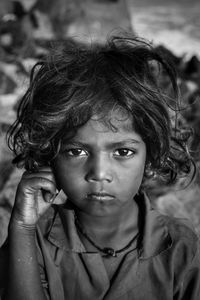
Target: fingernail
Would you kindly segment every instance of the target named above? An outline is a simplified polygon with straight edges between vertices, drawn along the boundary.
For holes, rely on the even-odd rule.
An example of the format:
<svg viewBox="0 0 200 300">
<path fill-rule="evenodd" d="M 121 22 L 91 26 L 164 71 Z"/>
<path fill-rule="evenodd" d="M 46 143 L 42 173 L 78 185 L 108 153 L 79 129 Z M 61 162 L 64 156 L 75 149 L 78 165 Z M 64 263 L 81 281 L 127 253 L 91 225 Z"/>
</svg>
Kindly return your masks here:
<svg viewBox="0 0 200 300">
<path fill-rule="evenodd" d="M 51 203 L 53 201 L 54 197 L 54 195 L 53 197 L 51 193 L 45 193 L 44 197 L 46 202 Z"/>
<path fill-rule="evenodd" d="M 57 197 L 59 195 L 59 191 L 60 190 L 56 189 L 56 193 L 52 196 L 49 202 L 51 203 L 54 202 L 54 201 Z"/>
</svg>

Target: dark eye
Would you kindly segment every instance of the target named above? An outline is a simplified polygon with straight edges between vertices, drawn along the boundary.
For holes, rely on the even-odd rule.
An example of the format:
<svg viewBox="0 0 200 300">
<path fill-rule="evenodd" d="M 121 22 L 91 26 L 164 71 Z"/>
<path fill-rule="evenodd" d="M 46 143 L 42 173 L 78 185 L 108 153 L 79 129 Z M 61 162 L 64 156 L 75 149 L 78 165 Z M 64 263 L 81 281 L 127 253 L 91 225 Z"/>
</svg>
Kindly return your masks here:
<svg viewBox="0 0 200 300">
<path fill-rule="evenodd" d="M 67 154 L 67 155 L 72 156 L 77 156 L 75 157 L 80 156 L 86 156 L 87 154 L 87 152 L 85 150 L 77 148 L 72 148 L 74 149 L 69 149 L 65 151 Z"/>
<path fill-rule="evenodd" d="M 124 157 L 129 157 L 135 154 L 135 151 L 125 148 L 123 148 L 115 150 L 114 154 L 115 156 Z"/>
</svg>

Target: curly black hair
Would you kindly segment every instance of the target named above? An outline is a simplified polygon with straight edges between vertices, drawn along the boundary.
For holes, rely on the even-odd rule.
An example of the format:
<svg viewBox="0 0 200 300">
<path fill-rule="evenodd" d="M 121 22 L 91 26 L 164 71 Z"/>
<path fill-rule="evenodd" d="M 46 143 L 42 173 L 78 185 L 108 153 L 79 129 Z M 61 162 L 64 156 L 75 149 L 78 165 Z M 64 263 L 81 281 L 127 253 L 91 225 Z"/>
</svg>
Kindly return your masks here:
<svg viewBox="0 0 200 300">
<path fill-rule="evenodd" d="M 191 170 L 192 160 L 187 147 L 188 136 L 182 135 L 177 126 L 177 122 L 172 122 L 171 107 L 175 117 L 179 109 L 179 91 L 177 83 L 177 75 L 172 63 L 168 60 L 150 43 L 131 34 L 110 35 L 104 43 L 84 43 L 64 41 L 56 44 L 42 60 L 36 63 L 32 70 L 30 78 L 30 84 L 18 107 L 17 119 L 8 132 L 8 145 L 14 152 L 15 156 L 13 163 L 24 167 L 28 170 L 32 170 L 38 166 L 50 165 L 58 154 L 64 137 L 72 137 L 78 128 L 87 122 L 95 114 L 99 114 L 105 121 L 108 113 L 117 107 L 125 110 L 132 119 L 134 130 L 140 134 L 147 147 L 147 164 L 151 169 L 169 182 L 174 182 L 178 174 L 188 174 Z M 161 80 L 163 73 L 167 76 L 173 91 L 173 98 L 162 87 Z M 107 125 L 113 129 L 112 125 L 108 120 Z"/>
</svg>

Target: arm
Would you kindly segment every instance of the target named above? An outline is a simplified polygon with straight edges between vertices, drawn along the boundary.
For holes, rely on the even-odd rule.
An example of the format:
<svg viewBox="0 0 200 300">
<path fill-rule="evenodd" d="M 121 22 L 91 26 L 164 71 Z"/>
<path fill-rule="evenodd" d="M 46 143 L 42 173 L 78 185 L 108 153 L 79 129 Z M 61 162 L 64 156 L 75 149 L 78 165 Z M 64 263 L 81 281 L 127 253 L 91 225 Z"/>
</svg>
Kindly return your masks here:
<svg viewBox="0 0 200 300">
<path fill-rule="evenodd" d="M 196 254 L 194 257 L 192 262 L 187 271 L 187 272 L 183 281 L 181 294 L 182 294 L 180 298 L 182 300 L 186 300 L 188 299 L 192 300 L 196 300 L 200 299 L 200 252 L 199 246 L 198 248 Z"/>
<path fill-rule="evenodd" d="M 56 191 L 56 187 L 54 178 L 50 168 L 43 168 L 37 173 L 32 173 L 25 172 L 23 175 L 17 190 L 16 197 L 8 232 L 8 266 L 7 285 L 4 292 L 3 300 L 36 300 L 46 300 L 48 297 L 46 292 L 42 286 L 40 275 L 39 265 L 37 259 L 37 249 L 35 240 L 36 226 L 38 220 L 46 211 L 52 203 L 57 204 L 62 204 L 55 201 L 59 201 L 55 197 Z"/>
<path fill-rule="evenodd" d="M 35 241 L 35 227 L 24 227 L 20 225 L 16 222 L 12 222 L 9 227 L 9 250 L 8 254 L 9 258 L 8 269 L 8 276 L 7 280 L 8 284 L 4 297 L 5 300 L 12 299 L 16 300 L 20 299 L 35 300 L 33 299 L 41 300 L 45 300 L 47 299 L 44 293 L 40 279 L 39 268 L 37 260 L 36 246 Z"/>
<path fill-rule="evenodd" d="M 200 245 L 198 241 L 197 245 L 197 249 L 195 254 L 192 260 L 187 267 L 181 279 L 179 284 L 179 288 L 175 296 L 174 297 L 175 300 L 199 300 L 200 298 Z M 185 264 L 187 264 L 186 261 Z"/>
</svg>

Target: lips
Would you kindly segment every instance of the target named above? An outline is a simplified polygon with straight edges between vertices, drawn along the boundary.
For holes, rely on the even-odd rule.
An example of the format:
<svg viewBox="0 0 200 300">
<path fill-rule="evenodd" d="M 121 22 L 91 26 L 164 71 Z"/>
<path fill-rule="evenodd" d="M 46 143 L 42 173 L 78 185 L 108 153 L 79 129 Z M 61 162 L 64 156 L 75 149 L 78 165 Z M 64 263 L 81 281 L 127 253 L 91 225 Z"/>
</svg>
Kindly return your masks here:
<svg viewBox="0 0 200 300">
<path fill-rule="evenodd" d="M 109 201 L 114 199 L 115 197 L 112 195 L 105 192 L 93 192 L 95 193 L 91 193 L 87 195 L 88 198 L 92 200 L 101 201 Z"/>
</svg>

